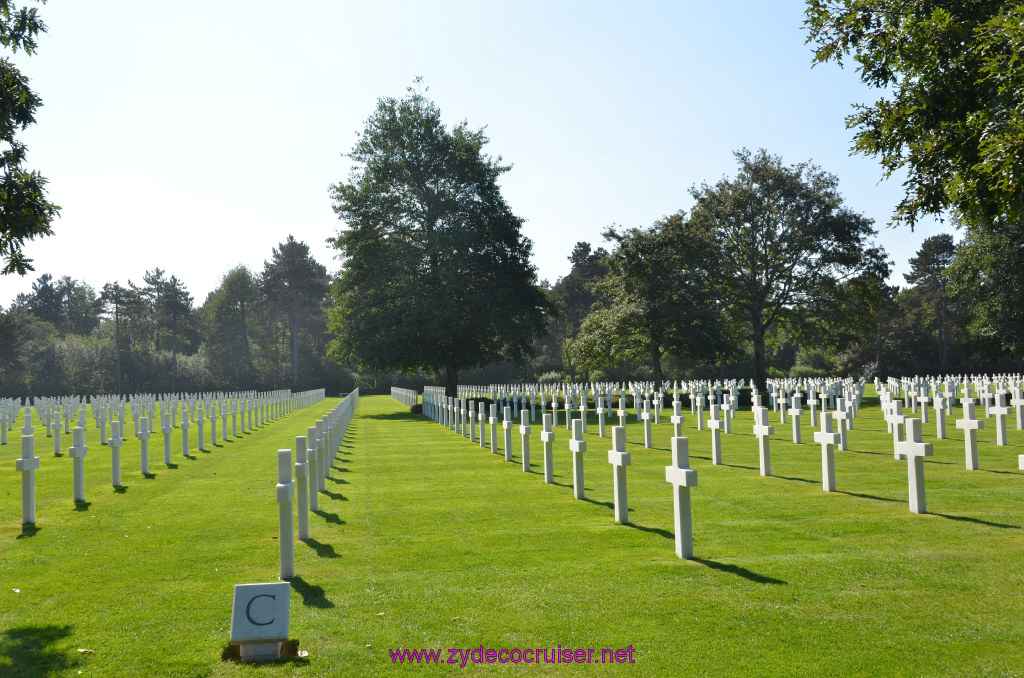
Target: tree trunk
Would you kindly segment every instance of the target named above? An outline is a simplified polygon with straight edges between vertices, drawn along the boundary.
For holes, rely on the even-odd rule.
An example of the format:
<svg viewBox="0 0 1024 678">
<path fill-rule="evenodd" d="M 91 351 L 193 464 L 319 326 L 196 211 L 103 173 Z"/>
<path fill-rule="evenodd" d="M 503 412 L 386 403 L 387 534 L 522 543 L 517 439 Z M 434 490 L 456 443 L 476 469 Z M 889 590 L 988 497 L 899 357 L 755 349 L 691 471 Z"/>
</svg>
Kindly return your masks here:
<svg viewBox="0 0 1024 678">
<path fill-rule="evenodd" d="M 448 397 L 457 397 L 458 377 L 458 367 L 451 363 L 445 365 L 446 374 L 445 395 Z"/>
<path fill-rule="evenodd" d="M 759 391 L 766 392 L 765 339 L 765 328 L 759 317 L 755 317 L 752 323 L 753 335 L 754 361 L 755 382 Z"/>
<path fill-rule="evenodd" d="M 650 349 L 654 385 L 655 391 L 662 385 L 662 352 L 660 347 L 656 343 L 652 342 Z"/>
</svg>

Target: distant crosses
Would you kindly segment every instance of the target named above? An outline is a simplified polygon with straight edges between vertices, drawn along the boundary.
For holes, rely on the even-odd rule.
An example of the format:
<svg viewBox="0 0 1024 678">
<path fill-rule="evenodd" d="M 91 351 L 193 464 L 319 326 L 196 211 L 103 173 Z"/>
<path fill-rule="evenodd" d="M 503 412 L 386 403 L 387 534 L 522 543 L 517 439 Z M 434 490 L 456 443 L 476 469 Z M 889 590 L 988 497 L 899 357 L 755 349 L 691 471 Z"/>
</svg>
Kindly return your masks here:
<svg viewBox="0 0 1024 678">
<path fill-rule="evenodd" d="M 689 468 L 688 438 L 676 436 L 671 439 L 672 453 L 672 465 L 666 467 L 666 481 L 673 485 L 675 536 L 676 553 L 679 558 L 693 559 L 692 522 L 690 492 L 690 488 L 697 486 L 697 471 Z"/>
<path fill-rule="evenodd" d="M 15 469 L 22 474 L 22 524 L 35 524 L 35 470 L 40 468 L 40 457 L 34 455 L 34 434 L 22 435 L 22 456 L 16 460 Z M 6 430 L 7 424 L 5 420 L 0 425 Z"/>
<path fill-rule="evenodd" d="M 723 423 L 719 416 L 719 406 L 716 404 L 711 406 L 711 414 L 708 422 L 708 426 L 711 431 L 712 441 L 712 463 L 715 465 L 721 465 L 722 461 L 721 438 L 721 431 Z"/>
<path fill-rule="evenodd" d="M 848 431 L 852 428 L 853 418 L 852 407 L 845 398 L 839 398 L 837 402 L 837 409 L 832 418 L 839 423 L 840 445 L 841 450 L 848 450 Z"/>
<path fill-rule="evenodd" d="M 1006 418 L 1010 413 L 1012 408 L 1006 405 L 1006 392 L 1000 392 L 995 394 L 997 404 L 989 409 L 990 414 L 994 415 L 996 419 L 996 444 L 1004 447 L 1007 443 L 1007 435 Z"/>
<path fill-rule="evenodd" d="M 673 437 L 681 437 L 682 433 L 682 426 L 685 420 L 684 416 L 681 412 L 681 404 L 678 399 L 674 399 L 673 404 L 673 414 L 670 418 L 670 420 L 673 425 Z"/>
<path fill-rule="evenodd" d="M 309 539 L 309 514 L 307 489 L 309 472 L 309 465 L 307 459 L 307 445 L 305 436 L 295 436 L 296 461 L 294 467 L 294 471 L 296 487 L 296 496 L 298 527 L 298 539 L 303 540 Z M 246 420 L 243 415 L 243 425 Z"/>
<path fill-rule="evenodd" d="M 503 415 L 502 426 L 504 433 L 504 460 L 510 462 L 513 460 L 512 453 L 512 408 L 506 405 L 503 409 Z"/>
<path fill-rule="evenodd" d="M 925 491 L 923 457 L 933 455 L 933 443 L 922 443 L 921 419 L 911 418 L 906 420 L 907 432 L 907 440 L 898 444 L 898 453 L 907 459 L 908 465 L 909 500 L 910 511 L 918 514 L 927 513 Z"/>
<path fill-rule="evenodd" d="M 935 411 L 936 425 L 936 438 L 941 440 L 946 438 L 945 421 L 946 412 L 945 408 L 946 404 L 946 400 L 941 393 L 936 392 L 933 402 Z"/>
<path fill-rule="evenodd" d="M 149 449 L 148 445 L 150 437 L 149 422 L 148 417 L 142 416 L 138 421 L 139 428 L 136 435 L 140 442 L 141 449 L 140 454 L 140 461 L 141 473 L 145 476 L 149 475 Z"/>
<path fill-rule="evenodd" d="M 530 445 L 529 438 L 531 431 L 529 413 L 524 407 L 520 412 L 521 422 L 519 429 L 521 436 L 522 460 L 522 469 L 525 473 L 530 471 Z"/>
<path fill-rule="evenodd" d="M 793 395 L 791 401 L 792 405 L 788 412 L 792 418 L 792 433 L 793 443 L 798 444 L 802 444 L 801 435 L 800 418 L 802 414 L 801 403 L 802 394 L 798 389 Z"/>
<path fill-rule="evenodd" d="M 827 492 L 835 492 L 835 471 L 834 452 L 840 441 L 840 434 L 833 431 L 832 412 L 823 412 L 821 419 L 821 430 L 814 433 L 814 441 L 822 445 L 822 474 L 823 490 Z"/>
<path fill-rule="evenodd" d="M 582 438 L 582 423 L 577 419 L 572 422 L 572 433 L 573 437 L 569 442 L 570 449 L 573 457 L 573 490 L 575 499 L 584 499 L 584 477 L 583 454 L 586 450 L 587 444 Z"/>
<path fill-rule="evenodd" d="M 542 413 L 543 428 L 541 434 L 541 438 L 543 445 L 544 467 L 544 482 L 547 484 L 553 484 L 553 446 L 555 435 L 552 429 L 552 415 L 547 413 Z"/>
<path fill-rule="evenodd" d="M 73 500 L 76 502 L 81 502 L 85 500 L 84 484 L 84 459 L 87 454 L 87 448 L 85 444 L 85 428 L 78 426 L 73 429 L 73 444 L 69 449 L 69 455 L 73 460 Z"/>
<path fill-rule="evenodd" d="M 774 434 L 774 427 L 768 424 L 768 409 L 764 407 L 754 407 L 753 411 L 755 419 L 755 423 L 753 427 L 753 433 L 758 439 L 760 474 L 763 476 L 771 476 L 770 446 L 769 436 Z"/>
<path fill-rule="evenodd" d="M 631 454 L 625 450 L 625 429 L 621 427 L 613 427 L 612 435 L 613 449 L 608 451 L 608 461 L 613 467 L 613 481 L 614 511 L 615 521 L 624 525 L 629 523 L 628 512 L 628 501 L 626 477 L 626 467 L 631 465 Z"/>
<path fill-rule="evenodd" d="M 961 400 L 963 408 L 963 418 L 956 421 L 956 427 L 964 430 L 966 466 L 967 470 L 978 470 L 978 455 L 977 430 L 984 428 L 985 422 L 981 420 L 975 419 L 975 404 L 973 399 L 965 398 Z"/>
<path fill-rule="evenodd" d="M 111 481 L 113 488 L 121 487 L 121 465 L 120 450 L 124 443 L 123 434 L 123 423 L 119 420 L 115 420 L 111 422 L 111 435 L 108 441 L 108 444 L 111 451 Z"/>
</svg>

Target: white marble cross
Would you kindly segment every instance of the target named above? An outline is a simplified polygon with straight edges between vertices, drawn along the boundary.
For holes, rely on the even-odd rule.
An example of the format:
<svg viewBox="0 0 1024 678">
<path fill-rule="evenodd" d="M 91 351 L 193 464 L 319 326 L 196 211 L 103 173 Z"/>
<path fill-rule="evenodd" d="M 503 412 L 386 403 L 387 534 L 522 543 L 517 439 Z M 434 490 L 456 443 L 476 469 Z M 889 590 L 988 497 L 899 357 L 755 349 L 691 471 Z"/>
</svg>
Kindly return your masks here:
<svg viewBox="0 0 1024 678">
<path fill-rule="evenodd" d="M 690 494 L 690 488 L 698 485 L 698 471 L 689 468 L 688 438 L 676 436 L 672 438 L 672 465 L 666 467 L 666 481 L 673 485 L 675 536 L 676 553 L 679 558 L 693 559 L 692 520 Z"/>
<path fill-rule="evenodd" d="M 612 433 L 613 449 L 608 451 L 608 461 L 613 467 L 613 481 L 614 511 L 615 521 L 621 524 L 629 524 L 626 474 L 626 467 L 631 465 L 631 454 L 625 450 L 625 429 L 621 427 L 613 427 Z"/>
<path fill-rule="evenodd" d="M 946 408 L 946 401 L 943 395 L 937 392 L 933 400 L 936 418 L 936 438 L 941 440 L 946 438 L 945 422 Z"/>
<path fill-rule="evenodd" d="M 901 459 L 905 457 L 908 463 L 908 482 L 910 511 L 918 514 L 927 513 L 925 493 L 925 486 L 923 460 L 924 456 L 933 456 L 933 443 L 922 443 L 921 419 L 911 418 L 906 420 L 907 434 L 907 440 L 897 444 L 897 448 Z"/>
<path fill-rule="evenodd" d="M 140 453 L 140 467 L 142 475 L 149 475 L 149 453 L 148 442 L 151 436 L 147 417 L 143 415 L 137 420 L 138 430 L 136 436 L 140 441 L 141 450 Z"/>
<path fill-rule="evenodd" d="M 651 422 L 652 416 L 650 400 L 646 399 L 643 402 L 643 410 L 640 416 L 644 424 L 644 447 L 648 449 L 652 448 Z"/>
<path fill-rule="evenodd" d="M 792 405 L 788 412 L 792 418 L 792 436 L 794 444 L 802 444 L 801 433 L 800 418 L 802 414 L 801 403 L 802 393 L 798 390 L 793 394 L 791 401 Z"/>
<path fill-rule="evenodd" d="M 755 407 L 753 410 L 755 421 L 753 428 L 753 433 L 758 439 L 760 474 L 763 476 L 771 476 L 770 446 L 769 436 L 774 434 L 774 427 L 768 424 L 768 409 L 763 407 Z"/>
<path fill-rule="evenodd" d="M 685 420 L 684 416 L 681 412 L 681 403 L 677 400 L 673 400 L 673 414 L 670 418 L 670 420 L 673 425 L 673 437 L 682 437 L 682 426 Z"/>
<path fill-rule="evenodd" d="M 605 417 L 607 410 L 604 406 L 604 400 L 603 396 L 598 395 L 596 399 L 596 411 L 598 416 L 599 430 L 599 437 L 605 437 Z"/>
<path fill-rule="evenodd" d="M 34 434 L 22 435 L 22 456 L 15 461 L 15 469 L 22 474 L 22 524 L 35 524 L 35 471 L 40 468 L 40 457 L 34 455 Z M 2 425 L 6 428 L 6 420 Z"/>
<path fill-rule="evenodd" d="M 1006 392 L 1000 392 L 995 395 L 997 403 L 989 409 L 990 413 L 995 416 L 996 422 L 996 442 L 997 446 L 1005 446 L 1007 443 L 1007 435 L 1006 418 L 1013 409 L 1006 405 Z"/>
<path fill-rule="evenodd" d="M 85 427 L 78 426 L 73 429 L 73 444 L 69 449 L 69 455 L 73 460 L 73 498 L 75 502 L 80 502 L 85 500 L 84 486 L 84 459 L 87 454 L 87 448 L 85 444 Z"/>
<path fill-rule="evenodd" d="M 320 461 L 316 440 L 316 426 L 307 427 L 306 441 L 309 479 L 309 510 L 313 512 L 318 511 L 319 482 L 318 478 L 321 476 Z"/>
<path fill-rule="evenodd" d="M 587 444 L 582 437 L 582 422 L 578 419 L 572 420 L 572 438 L 569 442 L 570 449 L 573 457 L 573 487 L 575 499 L 584 499 L 584 476 L 583 455 L 586 450 Z"/>
<path fill-rule="evenodd" d="M 499 421 L 497 417 L 497 403 L 492 402 L 490 406 L 490 415 L 488 421 L 490 428 L 490 445 L 492 454 L 498 454 L 497 443 L 497 425 Z M 557 407 L 553 409 L 557 413 Z"/>
<path fill-rule="evenodd" d="M 505 461 L 512 462 L 512 430 L 513 426 L 512 413 L 512 407 L 506 405 L 503 409 L 502 427 L 504 434 L 504 457 Z"/>
<path fill-rule="evenodd" d="M 278 461 L 278 482 L 276 486 L 276 500 L 279 505 L 279 545 L 280 579 L 286 580 L 295 576 L 293 519 L 293 501 L 295 494 L 295 487 L 292 482 L 292 465 L 290 449 L 279 449 L 277 453 Z"/>
<path fill-rule="evenodd" d="M 707 424 L 711 431 L 712 439 L 712 463 L 719 466 L 722 462 L 721 437 L 721 431 L 723 423 L 719 416 L 719 406 L 716 404 L 711 406 L 711 414 Z"/>
<path fill-rule="evenodd" d="M 985 426 L 985 422 L 975 418 L 975 404 L 972 398 L 962 398 L 961 402 L 963 409 L 963 418 L 956 421 L 956 427 L 964 430 L 966 469 L 971 470 L 978 470 L 979 466 L 978 459 L 977 431 Z"/>
<path fill-rule="evenodd" d="M 525 473 L 530 471 L 530 443 L 529 438 L 531 431 L 529 413 L 525 407 L 520 410 L 521 422 L 519 429 L 521 435 L 522 463 L 522 469 Z"/>
<path fill-rule="evenodd" d="M 123 423 L 119 420 L 115 420 L 111 422 L 111 435 L 108 441 L 108 444 L 111 451 L 111 478 L 112 486 L 116 488 L 121 486 L 121 469 L 120 450 L 124 443 L 123 434 Z"/>
<path fill-rule="evenodd" d="M 542 413 L 543 429 L 541 433 L 541 438 L 544 450 L 544 476 L 546 484 L 553 484 L 553 443 L 555 439 L 555 435 L 552 426 L 552 415 L 547 413 Z"/>
<path fill-rule="evenodd" d="M 821 419 L 822 426 L 820 431 L 814 433 L 814 441 L 822 445 L 822 474 L 823 490 L 827 492 L 835 492 L 835 471 L 834 452 L 840 441 L 840 434 L 833 431 L 832 413 L 824 412 Z"/>
</svg>

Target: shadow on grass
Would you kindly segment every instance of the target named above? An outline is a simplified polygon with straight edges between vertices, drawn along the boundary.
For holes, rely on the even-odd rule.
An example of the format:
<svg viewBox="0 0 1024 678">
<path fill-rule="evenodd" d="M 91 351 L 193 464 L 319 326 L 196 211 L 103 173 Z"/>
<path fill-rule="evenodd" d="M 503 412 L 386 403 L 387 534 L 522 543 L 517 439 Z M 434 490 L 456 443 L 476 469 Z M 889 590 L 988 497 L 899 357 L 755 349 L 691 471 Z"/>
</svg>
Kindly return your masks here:
<svg viewBox="0 0 1024 678">
<path fill-rule="evenodd" d="M 370 415 L 366 415 L 363 417 L 367 419 L 386 420 L 405 420 L 418 422 L 422 422 L 422 416 L 408 412 L 397 412 L 395 413 Z"/>
<path fill-rule="evenodd" d="M 167 469 L 171 470 L 175 470 L 179 468 L 177 464 L 173 463 L 169 463 L 165 465 Z"/>
<path fill-rule="evenodd" d="M 352 460 L 348 459 L 338 458 L 334 460 L 334 461 L 347 464 L 348 463 L 352 463 Z"/>
<path fill-rule="evenodd" d="M 71 635 L 73 628 L 69 625 L 51 625 L 41 626 L 23 626 L 11 628 L 0 633 L 0 655 L 10 659 L 11 668 L 4 671 L 5 677 L 55 675 L 76 667 L 80 664 L 80 657 L 68 651 L 61 651 L 51 646 Z"/>
<path fill-rule="evenodd" d="M 156 478 L 156 474 L 152 473 L 143 473 L 142 475 L 145 479 L 150 480 L 152 480 Z"/>
<path fill-rule="evenodd" d="M 75 503 L 75 511 L 80 512 L 87 511 L 91 505 L 91 502 L 86 501 L 82 500 L 75 500 L 74 505 Z"/>
<path fill-rule="evenodd" d="M 693 561 L 706 566 L 712 569 L 736 575 L 756 583 L 782 585 L 787 584 L 787 582 L 764 575 L 759 574 L 737 565 L 727 564 L 700 558 L 694 558 Z"/>
<path fill-rule="evenodd" d="M 1015 525 L 988 521 L 980 519 L 964 516 L 960 516 L 931 512 L 933 515 L 956 521 L 968 522 L 1004 529 L 1021 529 L 1020 525 Z"/>
<path fill-rule="evenodd" d="M 727 467 L 744 469 L 756 471 L 760 471 L 759 467 L 746 466 L 748 465 L 727 464 L 724 463 L 719 465 Z"/>
<path fill-rule="evenodd" d="M 861 498 L 894 503 L 906 503 L 906 500 L 896 499 L 877 496 L 868 494 L 837 490 L 836 493 Z"/>
<path fill-rule="evenodd" d="M 340 484 L 349 484 L 348 481 L 340 478 L 336 478 L 329 476 L 326 479 L 326 480 Z M 340 471 L 348 469 L 346 469 L 336 469 Z"/>
<path fill-rule="evenodd" d="M 773 477 L 786 480 L 793 481 L 808 483 L 813 484 L 820 484 L 820 481 L 802 478 L 784 476 L 780 475 L 774 475 Z"/>
<path fill-rule="evenodd" d="M 323 518 L 327 523 L 332 524 L 343 525 L 347 523 L 337 514 L 321 510 L 317 510 L 312 513 Z"/>
<path fill-rule="evenodd" d="M 846 451 L 861 454 L 867 454 L 881 456 L 892 456 L 888 453 L 863 450 L 848 450 Z M 837 450 L 837 452 L 842 452 L 841 450 Z"/>
<path fill-rule="evenodd" d="M 301 576 L 297 576 L 288 580 L 294 590 L 302 596 L 304 605 L 308 607 L 325 608 L 332 608 L 336 606 L 326 597 L 323 587 L 306 582 Z"/>
<path fill-rule="evenodd" d="M 655 528 L 627 522 L 626 527 L 632 528 L 640 531 L 659 535 L 667 539 L 674 541 L 675 535 L 670 531 L 660 528 Z"/>
<path fill-rule="evenodd" d="M 120 494 L 124 494 L 127 492 L 128 488 L 129 487 L 121 485 L 112 486 L 115 493 Z"/>
<path fill-rule="evenodd" d="M 339 493 L 325 489 L 320 492 L 331 498 L 342 501 L 348 501 L 348 498 L 343 495 Z"/>
<path fill-rule="evenodd" d="M 28 538 L 34 536 L 38 533 L 40 529 L 33 523 L 26 523 L 22 525 L 21 534 L 16 537 L 16 539 Z"/>
<path fill-rule="evenodd" d="M 337 553 L 332 545 L 324 543 L 312 538 L 305 539 L 305 543 L 312 548 L 319 557 L 324 558 L 341 558 L 340 554 Z"/>
<path fill-rule="evenodd" d="M 198 458 L 197 457 L 193 455 L 183 455 L 183 458 L 188 460 L 190 461 L 194 461 Z"/>
<path fill-rule="evenodd" d="M 598 501 L 585 496 L 584 496 L 582 500 L 593 504 L 606 507 L 614 510 L 614 505 L 612 502 L 604 501 Z M 585 486 L 584 490 L 592 489 L 594 488 L 586 488 Z"/>
</svg>

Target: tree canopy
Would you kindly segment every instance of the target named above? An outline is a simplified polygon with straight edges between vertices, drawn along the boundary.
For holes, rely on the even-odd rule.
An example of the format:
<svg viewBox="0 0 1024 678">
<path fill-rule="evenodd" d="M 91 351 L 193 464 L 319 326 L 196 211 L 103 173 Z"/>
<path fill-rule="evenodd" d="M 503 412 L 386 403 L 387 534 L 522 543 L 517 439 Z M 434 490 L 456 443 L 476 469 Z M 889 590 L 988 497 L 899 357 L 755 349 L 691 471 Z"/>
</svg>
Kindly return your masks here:
<svg viewBox="0 0 1024 678">
<path fill-rule="evenodd" d="M 521 234 L 522 223 L 502 197 L 497 179 L 511 168 L 482 152 L 488 140 L 483 130 L 471 130 L 465 121 L 447 130 L 436 105 L 411 87 L 405 99 L 381 98 L 349 155 L 354 165 L 348 181 L 331 186 L 335 211 L 346 225 L 332 242 L 340 251 L 344 269 L 333 291 L 337 303 L 331 314 L 332 352 L 337 358 L 375 369 L 445 369 L 448 393 L 454 394 L 459 370 L 503 361 L 518 362 L 531 355 L 533 338 L 544 331 L 544 320 L 552 302 L 537 285 L 535 268 L 530 262 L 532 243 Z"/>
<path fill-rule="evenodd" d="M 815 49 L 815 64 L 833 61 L 839 64 L 852 53 L 862 82 L 884 92 L 873 105 L 857 104 L 847 120 L 847 128 L 856 129 L 853 151 L 879 158 L 887 176 L 906 170 L 905 196 L 896 209 L 894 221 L 913 225 L 920 216 L 954 210 L 970 223 L 988 224 L 1004 220 L 1014 223 L 1024 220 L 1024 71 L 1024 1 L 938 0 L 909 3 L 903 0 L 808 0 L 805 25 Z"/>
<path fill-rule="evenodd" d="M 58 215 L 60 208 L 47 200 L 45 189 L 47 181 L 39 172 L 27 170 L 24 166 L 28 149 L 15 136 L 35 122 L 35 112 L 42 104 L 40 97 L 30 89 L 28 81 L 9 59 L 0 57 L 0 146 L 0 165 L 2 172 L 0 179 L 0 259 L 3 263 L 0 274 L 16 273 L 23 275 L 34 268 L 22 250 L 24 243 L 41 236 L 52 235 L 51 222 Z M 30 55 L 36 52 L 36 36 L 47 30 L 34 7 L 19 7 L 9 0 L 0 0 L 0 45 L 14 53 L 20 50 Z"/>
<path fill-rule="evenodd" d="M 868 242 L 874 234 L 871 221 L 846 207 L 837 189 L 838 179 L 808 162 L 786 167 L 780 158 L 762 150 L 754 154 L 745 150 L 735 153 L 740 168 L 736 177 L 690 190 L 696 202 L 689 218 L 693 226 L 710 232 L 721 254 L 723 297 L 735 322 L 743 326 L 753 343 L 755 380 L 763 388 L 766 380 L 765 337 L 777 325 L 806 340 L 825 337 L 816 331 L 827 325 L 850 324 L 860 321 L 846 303 L 851 290 L 849 283 L 886 265 L 884 252 Z"/>
</svg>

